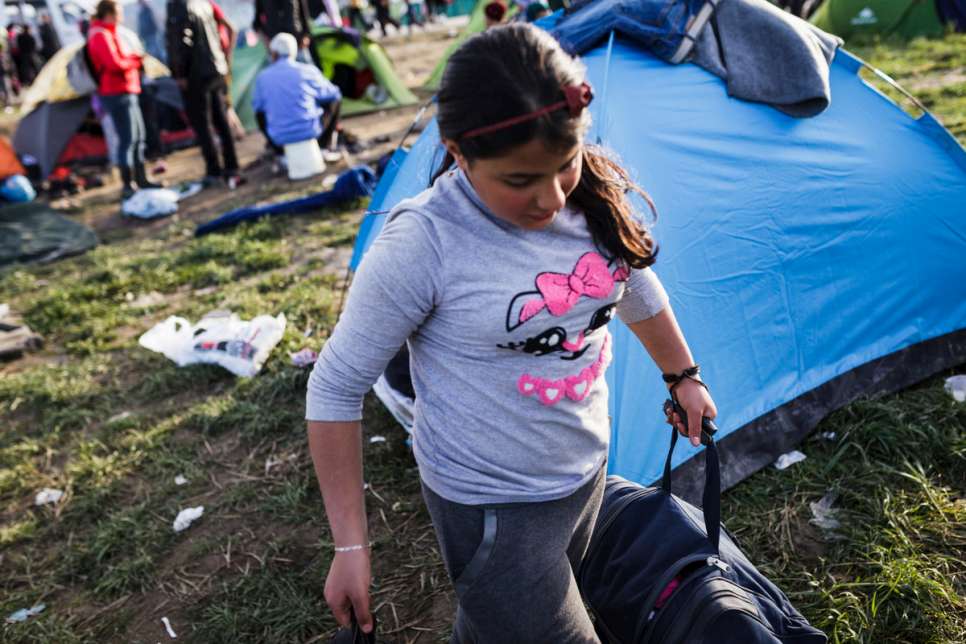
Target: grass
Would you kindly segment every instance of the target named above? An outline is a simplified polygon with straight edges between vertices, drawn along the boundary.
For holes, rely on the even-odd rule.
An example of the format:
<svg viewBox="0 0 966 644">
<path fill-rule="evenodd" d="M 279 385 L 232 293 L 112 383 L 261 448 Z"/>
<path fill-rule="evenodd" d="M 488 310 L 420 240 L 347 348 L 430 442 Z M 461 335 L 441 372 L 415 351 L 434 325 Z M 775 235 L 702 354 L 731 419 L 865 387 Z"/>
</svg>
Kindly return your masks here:
<svg viewBox="0 0 966 644">
<path fill-rule="evenodd" d="M 246 225 L 195 240 L 187 222 L 172 221 L 148 240 L 118 234 L 88 254 L 46 266 L 23 266 L 0 271 L 0 293 L 49 343 L 43 358 L 6 371 L 0 381 L 0 614 L 45 601 L 48 610 L 24 624 L 2 626 L 3 642 L 154 642 L 166 640 L 159 616 L 169 616 L 180 640 L 203 643 L 326 641 L 334 625 L 321 597 L 331 544 L 305 443 L 302 416 L 307 372 L 289 365 L 287 354 L 308 345 L 318 350 L 335 321 L 342 277 L 331 270 L 331 253 L 350 249 L 361 207 Z M 966 406 L 953 403 L 937 377 L 899 394 L 855 403 L 824 420 L 818 432 L 835 432 L 835 439 L 812 438 L 801 447 L 809 458 L 783 473 L 767 468 L 724 495 L 726 523 L 752 558 L 834 642 L 966 642 L 966 466 Z M 374 601 L 387 641 L 447 641 L 452 599 L 403 435 L 380 406 L 369 400 L 365 412 L 367 432 L 386 435 L 389 442 L 366 445 L 369 518 L 374 544 Z M 209 310 L 228 308 L 245 317 L 284 311 L 289 322 L 283 339 L 257 378 L 239 379 L 212 365 L 181 368 L 137 346 L 136 339 L 148 326 L 172 314 L 195 320 Z M 966 36 L 943 39 L 849 44 L 854 52 L 912 88 L 961 140 L 966 139 Z M 841 527 L 830 534 L 811 524 L 809 504 L 832 492 Z M 170 527 L 180 508 L 204 505 L 204 516 L 184 534 Z M 33 495 L 44 486 L 63 489 L 67 496 L 58 506 L 34 507 Z M 179 473 L 189 480 L 181 487 L 173 481 Z"/>
<path fill-rule="evenodd" d="M 950 132 L 962 142 L 966 137 L 966 34 L 951 34 L 940 40 L 918 38 L 907 43 L 894 39 L 847 43 L 846 47 L 861 58 L 884 71 L 918 99 L 926 108 L 935 113 Z M 871 79 L 867 76 L 863 76 L 886 94 L 908 109 L 910 105 L 908 100 L 890 87 Z"/>
</svg>

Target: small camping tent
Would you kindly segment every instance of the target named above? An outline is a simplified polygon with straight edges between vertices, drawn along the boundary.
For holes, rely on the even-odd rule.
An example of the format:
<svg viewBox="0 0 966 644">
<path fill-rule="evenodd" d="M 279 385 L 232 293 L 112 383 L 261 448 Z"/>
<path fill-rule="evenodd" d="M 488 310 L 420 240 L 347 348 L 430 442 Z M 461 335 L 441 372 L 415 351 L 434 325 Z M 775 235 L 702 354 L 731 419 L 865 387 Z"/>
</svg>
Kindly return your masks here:
<svg viewBox="0 0 966 644">
<path fill-rule="evenodd" d="M 267 50 L 260 40 L 253 45 L 236 47 L 233 53 L 231 95 L 234 108 L 246 131 L 251 131 L 257 128 L 257 124 L 251 104 L 254 88 L 254 82 L 258 74 L 268 62 Z"/>
<path fill-rule="evenodd" d="M 415 104 L 418 100 L 397 75 L 389 58 L 382 46 L 366 36 L 353 31 L 317 26 L 312 29 L 312 40 L 313 54 L 324 75 L 338 85 L 343 94 L 342 115 L 346 116 L 377 110 Z"/>
<path fill-rule="evenodd" d="M 791 449 L 827 414 L 860 396 L 897 390 L 966 360 L 966 238 L 962 237 L 966 199 L 966 152 L 930 113 L 914 118 L 859 77 L 863 62 L 841 49 L 829 69 L 833 100 L 828 110 L 811 119 L 795 119 L 767 106 L 728 97 L 725 82 L 693 64 L 670 65 L 618 37 L 581 55 L 598 97 L 591 106 L 594 123 L 588 137 L 613 150 L 655 200 L 660 214 L 653 229 L 662 250 L 655 266 L 718 405 L 723 485 L 729 487 Z M 614 361 L 606 374 L 611 394 L 612 435 L 609 471 L 646 484 L 660 477 L 669 438 L 660 405 L 667 395 L 659 373 L 629 330 L 618 322 L 612 325 Z M 401 150 L 392 157 L 369 208 L 378 213 L 425 189 L 442 156 L 437 127 L 430 123 L 408 154 Z M 703 460 L 693 458 L 701 447 L 678 449 L 673 465 L 683 465 L 682 491 L 694 497 Z M 351 265 L 354 269 L 381 227 L 385 214 L 370 214 L 362 222 Z M 511 294 L 530 285 L 506 284 Z"/>
<path fill-rule="evenodd" d="M 938 36 L 944 33 L 945 28 L 938 12 L 936 0 L 825 0 L 812 16 L 810 22 L 822 29 L 845 38 L 865 34 L 875 34 L 885 36 L 895 34 L 907 38 L 918 36 Z M 955 8 L 956 4 L 962 6 L 958 13 L 966 13 L 966 3 L 961 0 L 944 0 L 943 4 Z M 954 16 L 946 16 L 951 21 Z"/>
</svg>

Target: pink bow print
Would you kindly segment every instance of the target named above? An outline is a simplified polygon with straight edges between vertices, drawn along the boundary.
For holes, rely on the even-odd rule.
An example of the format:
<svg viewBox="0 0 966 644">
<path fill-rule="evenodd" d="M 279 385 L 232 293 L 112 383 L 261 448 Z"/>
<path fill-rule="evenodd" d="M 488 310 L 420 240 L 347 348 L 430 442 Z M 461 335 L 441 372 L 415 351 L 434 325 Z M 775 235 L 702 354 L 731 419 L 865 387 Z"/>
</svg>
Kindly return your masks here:
<svg viewBox="0 0 966 644">
<path fill-rule="evenodd" d="M 620 267 L 612 276 L 605 259 L 598 254 L 591 252 L 583 255 L 578 261 L 572 273 L 566 274 L 547 272 L 539 274 L 536 279 L 536 285 L 541 297 L 530 300 L 523 307 L 519 316 L 520 323 L 527 321 L 546 307 L 553 316 L 560 316 L 569 311 L 582 296 L 598 299 L 606 298 L 612 291 L 615 281 L 626 281 L 626 272 Z"/>
</svg>

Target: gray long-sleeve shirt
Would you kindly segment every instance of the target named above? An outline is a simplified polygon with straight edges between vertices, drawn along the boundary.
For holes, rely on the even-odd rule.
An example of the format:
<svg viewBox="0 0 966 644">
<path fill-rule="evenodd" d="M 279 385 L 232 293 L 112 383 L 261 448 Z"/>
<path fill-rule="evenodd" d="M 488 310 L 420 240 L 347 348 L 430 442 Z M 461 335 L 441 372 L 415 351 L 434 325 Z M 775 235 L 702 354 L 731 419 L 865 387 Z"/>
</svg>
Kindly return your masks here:
<svg viewBox="0 0 966 644">
<path fill-rule="evenodd" d="M 667 305 L 666 293 L 651 269 L 627 270 L 594 245 L 583 215 L 566 207 L 544 230 L 525 230 L 495 217 L 487 210 L 462 172 L 454 170 L 439 178 L 434 187 L 398 205 L 357 271 L 343 314 L 321 353 L 308 384 L 307 419 L 319 421 L 360 421 L 363 397 L 401 346 L 408 341 L 416 400 L 413 448 L 422 479 L 433 491 L 454 502 L 469 504 L 545 501 L 565 497 L 587 481 L 604 461 L 609 443 L 608 389 L 603 375 L 610 360 L 610 333 L 605 326 L 615 312 L 628 324 L 654 316 Z"/>
</svg>

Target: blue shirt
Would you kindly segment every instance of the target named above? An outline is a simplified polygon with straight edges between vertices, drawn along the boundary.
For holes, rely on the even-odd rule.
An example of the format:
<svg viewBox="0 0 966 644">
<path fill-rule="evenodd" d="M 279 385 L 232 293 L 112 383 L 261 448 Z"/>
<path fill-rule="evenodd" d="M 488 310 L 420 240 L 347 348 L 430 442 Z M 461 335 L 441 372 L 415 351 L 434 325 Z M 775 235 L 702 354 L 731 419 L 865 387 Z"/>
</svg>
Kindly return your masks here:
<svg viewBox="0 0 966 644">
<path fill-rule="evenodd" d="M 263 112 L 266 118 L 268 135 L 276 145 L 284 145 L 316 138 L 322 134 L 320 119 L 324 112 L 323 107 L 341 98 L 340 90 L 323 76 L 320 70 L 315 66 L 281 58 L 260 72 L 256 79 L 252 103 L 255 112 Z"/>
</svg>

